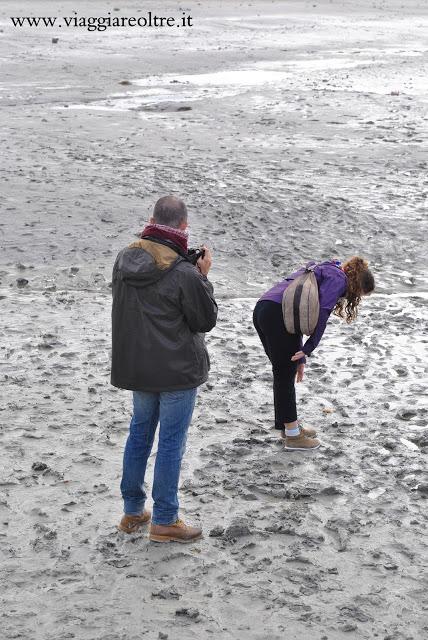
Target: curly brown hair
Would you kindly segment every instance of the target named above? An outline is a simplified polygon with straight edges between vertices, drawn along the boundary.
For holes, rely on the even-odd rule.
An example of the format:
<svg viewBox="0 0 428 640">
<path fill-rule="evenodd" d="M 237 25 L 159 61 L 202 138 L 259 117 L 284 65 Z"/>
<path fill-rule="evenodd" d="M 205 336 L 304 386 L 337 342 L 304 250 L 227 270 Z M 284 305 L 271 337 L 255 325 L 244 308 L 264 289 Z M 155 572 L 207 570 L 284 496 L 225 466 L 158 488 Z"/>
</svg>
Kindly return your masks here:
<svg viewBox="0 0 428 640">
<path fill-rule="evenodd" d="M 373 274 L 368 268 L 368 263 L 365 259 L 355 256 L 345 262 L 342 268 L 347 277 L 347 288 L 345 296 L 338 301 L 334 309 L 334 314 L 344 319 L 348 324 L 356 319 L 358 312 L 358 306 L 360 303 L 362 295 L 366 295 L 372 292 L 375 286 Z"/>
</svg>

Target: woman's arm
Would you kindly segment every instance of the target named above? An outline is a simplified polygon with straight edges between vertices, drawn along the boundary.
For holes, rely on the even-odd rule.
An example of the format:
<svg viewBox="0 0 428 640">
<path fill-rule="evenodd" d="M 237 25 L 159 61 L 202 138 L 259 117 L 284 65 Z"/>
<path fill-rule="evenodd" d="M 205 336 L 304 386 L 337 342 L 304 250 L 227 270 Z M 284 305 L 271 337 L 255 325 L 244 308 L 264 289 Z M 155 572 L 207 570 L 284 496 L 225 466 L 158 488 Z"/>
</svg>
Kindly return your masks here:
<svg viewBox="0 0 428 640">
<path fill-rule="evenodd" d="M 320 309 L 318 322 L 314 331 L 305 343 L 302 349 L 302 351 L 305 355 L 309 356 L 318 345 L 324 333 L 327 323 L 329 317 L 338 299 L 338 297 L 334 303 L 333 307 L 329 308 L 322 307 Z"/>
<path fill-rule="evenodd" d="M 329 268 L 321 267 L 318 282 L 320 309 L 318 321 L 314 331 L 305 343 L 300 351 L 296 353 L 293 359 L 298 360 L 303 356 L 309 356 L 318 345 L 324 333 L 328 319 L 339 299 L 345 295 L 346 291 L 346 275 L 336 267 L 333 267 L 334 271 L 331 271 L 332 267 Z"/>
</svg>

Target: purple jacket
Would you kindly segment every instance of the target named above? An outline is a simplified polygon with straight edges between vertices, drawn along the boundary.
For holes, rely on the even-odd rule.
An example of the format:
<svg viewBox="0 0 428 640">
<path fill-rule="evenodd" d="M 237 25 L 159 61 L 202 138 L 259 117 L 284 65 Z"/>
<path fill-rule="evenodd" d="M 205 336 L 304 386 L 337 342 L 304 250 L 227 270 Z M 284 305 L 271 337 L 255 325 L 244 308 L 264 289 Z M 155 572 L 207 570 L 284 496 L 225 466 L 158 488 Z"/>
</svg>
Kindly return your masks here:
<svg viewBox="0 0 428 640">
<path fill-rule="evenodd" d="M 346 294 L 347 284 L 347 279 L 345 274 L 337 263 L 333 261 L 327 261 L 318 264 L 314 270 L 318 285 L 320 305 L 320 312 L 317 325 L 313 333 L 306 341 L 302 349 L 305 354 L 309 356 L 319 343 L 325 330 L 328 319 L 338 300 Z M 284 291 L 291 282 L 297 277 L 303 273 L 305 269 L 301 268 L 277 284 L 263 295 L 259 300 L 269 300 L 281 304 Z M 310 264 L 315 264 L 313 260 Z"/>
</svg>

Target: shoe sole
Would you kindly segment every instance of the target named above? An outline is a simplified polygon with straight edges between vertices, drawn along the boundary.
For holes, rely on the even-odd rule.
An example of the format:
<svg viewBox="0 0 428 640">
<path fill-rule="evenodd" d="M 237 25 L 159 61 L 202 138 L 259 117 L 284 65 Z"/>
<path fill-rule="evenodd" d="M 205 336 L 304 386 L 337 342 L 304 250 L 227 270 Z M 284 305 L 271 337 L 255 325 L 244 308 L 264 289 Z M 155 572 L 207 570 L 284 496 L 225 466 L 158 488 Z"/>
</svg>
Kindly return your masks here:
<svg viewBox="0 0 428 640">
<path fill-rule="evenodd" d="M 318 436 L 317 432 L 314 432 L 314 433 L 310 435 L 308 434 L 305 436 L 311 438 L 316 438 Z M 279 437 L 281 441 L 282 440 L 285 441 L 287 436 L 281 434 Z"/>
<path fill-rule="evenodd" d="M 321 443 L 313 447 L 290 447 L 285 445 L 284 448 L 284 450 L 291 451 L 310 451 L 318 449 L 321 445 Z"/>
<path fill-rule="evenodd" d="M 150 519 L 149 521 L 143 522 L 135 526 L 131 529 L 123 527 L 119 525 L 116 526 L 117 530 L 130 534 L 135 532 L 142 527 L 146 526 L 150 523 Z"/>
<path fill-rule="evenodd" d="M 172 542 L 176 542 L 184 544 L 190 543 L 199 540 L 203 537 L 203 533 L 198 536 L 190 539 L 185 539 L 168 536 L 152 535 L 149 536 L 149 540 L 153 542 L 163 543 Z"/>
</svg>

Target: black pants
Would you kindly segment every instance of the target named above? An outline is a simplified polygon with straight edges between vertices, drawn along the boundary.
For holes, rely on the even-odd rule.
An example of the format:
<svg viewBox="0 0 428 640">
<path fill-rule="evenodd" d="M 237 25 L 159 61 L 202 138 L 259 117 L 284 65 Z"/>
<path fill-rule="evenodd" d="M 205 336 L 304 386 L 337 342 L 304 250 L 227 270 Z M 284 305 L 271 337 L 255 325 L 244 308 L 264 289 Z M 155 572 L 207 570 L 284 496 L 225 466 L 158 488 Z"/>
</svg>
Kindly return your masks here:
<svg viewBox="0 0 428 640">
<path fill-rule="evenodd" d="M 297 420 L 295 385 L 295 379 L 298 362 L 291 362 L 291 358 L 301 347 L 300 336 L 291 334 L 286 331 L 283 319 L 281 304 L 272 301 L 262 300 L 257 303 L 253 315 L 253 321 L 266 353 L 272 363 L 275 416 L 275 429 L 284 429 L 284 423 L 290 423 Z"/>
</svg>

